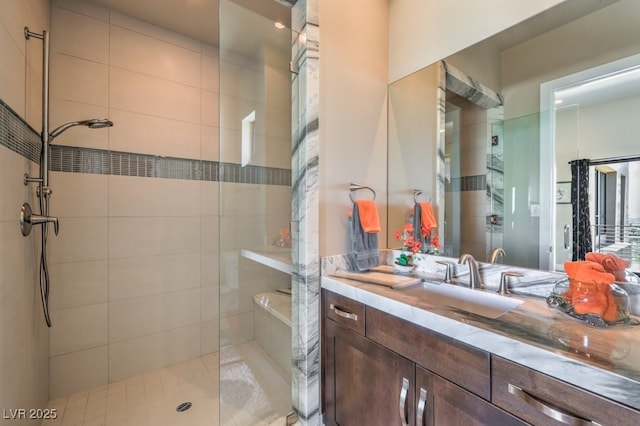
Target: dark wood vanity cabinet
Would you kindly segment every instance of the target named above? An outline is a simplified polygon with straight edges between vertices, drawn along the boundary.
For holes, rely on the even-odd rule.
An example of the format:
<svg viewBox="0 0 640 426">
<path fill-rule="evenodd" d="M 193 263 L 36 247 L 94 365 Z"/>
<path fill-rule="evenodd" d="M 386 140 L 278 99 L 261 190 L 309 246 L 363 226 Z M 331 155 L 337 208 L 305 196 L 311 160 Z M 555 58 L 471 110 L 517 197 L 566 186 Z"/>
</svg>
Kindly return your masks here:
<svg viewBox="0 0 640 426">
<path fill-rule="evenodd" d="M 402 352 L 402 345 L 415 346 L 391 323 L 398 319 L 332 293 L 323 290 L 323 408 L 325 425 L 355 426 L 394 425 L 516 425 L 525 424 L 482 398 L 425 368 L 392 349 L 369 338 L 368 333 L 380 337 L 374 330 L 378 321 L 383 322 L 378 326 L 395 335 L 398 342 L 388 346 L 398 346 Z M 470 359 L 486 360 L 486 382 L 477 388 L 484 389 L 489 385 L 488 357 L 480 351 L 469 358 L 471 365 L 460 365 L 452 375 L 464 382 L 477 386 L 478 374 L 465 375 L 465 370 L 477 367 Z M 455 361 L 461 357 L 467 360 L 469 347 L 449 347 L 450 342 L 438 343 L 430 340 L 421 343 L 419 338 L 414 344 L 420 349 L 424 345 L 434 345 L 432 349 L 442 350 Z M 426 363 L 434 367 L 435 359 Z"/>
</svg>

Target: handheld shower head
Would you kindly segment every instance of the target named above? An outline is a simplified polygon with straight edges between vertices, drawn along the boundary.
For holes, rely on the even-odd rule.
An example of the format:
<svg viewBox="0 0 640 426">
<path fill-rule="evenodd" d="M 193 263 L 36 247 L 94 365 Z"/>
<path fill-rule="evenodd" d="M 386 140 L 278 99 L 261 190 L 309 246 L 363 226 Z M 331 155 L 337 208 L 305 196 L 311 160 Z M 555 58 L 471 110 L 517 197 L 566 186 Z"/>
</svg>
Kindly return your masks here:
<svg viewBox="0 0 640 426">
<path fill-rule="evenodd" d="M 109 127 L 113 126 L 113 122 L 107 119 L 90 119 L 86 120 L 76 121 L 66 123 L 58 127 L 51 132 L 49 136 L 50 140 L 55 138 L 66 130 L 71 127 L 83 125 L 93 129 L 96 128 L 102 128 Z"/>
</svg>

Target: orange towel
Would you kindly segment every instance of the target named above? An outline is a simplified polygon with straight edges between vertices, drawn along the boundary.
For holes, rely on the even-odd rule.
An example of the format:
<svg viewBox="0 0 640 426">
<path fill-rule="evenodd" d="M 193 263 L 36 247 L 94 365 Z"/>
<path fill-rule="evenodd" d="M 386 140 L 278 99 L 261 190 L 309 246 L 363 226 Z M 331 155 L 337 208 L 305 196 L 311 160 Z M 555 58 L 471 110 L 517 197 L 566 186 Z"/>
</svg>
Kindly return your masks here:
<svg viewBox="0 0 640 426">
<path fill-rule="evenodd" d="M 429 234 L 431 229 L 437 227 L 437 222 L 434 215 L 432 205 L 427 202 L 420 202 L 419 204 L 421 208 L 421 230 L 423 235 Z"/>
<path fill-rule="evenodd" d="M 617 320 L 617 306 L 613 295 L 610 286 L 614 281 L 614 275 L 606 272 L 604 268 L 601 264 L 587 260 L 587 261 L 564 262 L 565 270 L 570 279 L 569 290 L 562 295 L 570 300 L 574 311 L 579 314 L 586 314 L 590 313 L 599 315 L 603 319 L 608 322 L 613 322 Z"/>
<path fill-rule="evenodd" d="M 378 211 L 377 206 L 373 200 L 355 200 L 358 206 L 358 210 L 360 218 L 360 222 L 364 231 L 368 233 L 376 233 L 380 232 L 380 223 Z"/>
<path fill-rule="evenodd" d="M 626 282 L 625 269 L 628 265 L 628 262 L 610 253 L 605 254 L 599 253 L 590 252 L 585 255 L 585 259 L 589 261 L 596 262 L 603 266 L 605 271 L 610 273 L 614 275 L 615 281 L 622 282 Z"/>
</svg>

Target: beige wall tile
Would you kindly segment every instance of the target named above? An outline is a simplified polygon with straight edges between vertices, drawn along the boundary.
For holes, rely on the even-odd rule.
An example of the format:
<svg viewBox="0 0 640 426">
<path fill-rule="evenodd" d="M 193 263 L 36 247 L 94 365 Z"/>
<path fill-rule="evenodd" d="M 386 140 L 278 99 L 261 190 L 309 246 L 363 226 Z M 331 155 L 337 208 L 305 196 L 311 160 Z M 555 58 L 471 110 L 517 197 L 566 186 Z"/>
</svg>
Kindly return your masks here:
<svg viewBox="0 0 640 426">
<path fill-rule="evenodd" d="M 201 287 L 200 301 L 201 317 L 201 321 L 208 321 L 218 319 L 219 311 L 219 288 L 216 286 L 208 286 L 204 287 Z"/>
<path fill-rule="evenodd" d="M 181 47 L 173 43 L 168 42 L 137 32 L 112 25 L 110 35 L 110 60 L 112 66 L 192 86 L 199 87 L 201 83 L 201 52 Z"/>
<path fill-rule="evenodd" d="M 218 161 L 219 157 L 219 135 L 220 129 L 217 127 L 204 126 L 204 125 L 200 127 L 201 142 L 200 140 L 200 155 L 202 160 L 213 161 Z"/>
<path fill-rule="evenodd" d="M 217 251 L 210 252 L 201 252 L 201 286 L 216 286 L 216 289 L 219 284 L 219 257 Z"/>
<path fill-rule="evenodd" d="M 165 254 L 199 252 L 200 244 L 200 217 L 111 217 L 109 221 L 109 255 L 110 259 L 143 256 L 149 256 Z"/>
<path fill-rule="evenodd" d="M 254 322 L 253 311 L 250 312 L 223 318 L 221 318 L 220 333 L 220 346 L 223 347 L 229 345 L 238 345 L 250 341 L 254 339 L 253 326 Z"/>
<path fill-rule="evenodd" d="M 159 294 L 145 297 L 112 301 L 109 305 L 109 339 L 111 343 L 186 326 L 200 323 L 200 288 L 188 290 Z"/>
<path fill-rule="evenodd" d="M 156 179 L 122 176 L 109 176 L 109 217 L 125 216 L 129 217 L 136 216 L 144 217 L 155 216 L 200 216 L 200 182 L 193 180 L 163 179 Z"/>
<path fill-rule="evenodd" d="M 217 54 L 217 50 L 213 52 L 207 49 L 207 47 L 203 47 L 203 53 L 201 65 L 202 67 L 201 73 L 202 79 L 201 87 L 205 90 L 215 92 L 219 92 L 219 60 Z"/>
<path fill-rule="evenodd" d="M 58 356 L 51 358 L 50 365 L 50 371 L 51 377 L 50 390 L 51 398 L 54 399 L 59 397 L 106 384 L 108 383 L 108 354 L 107 345 Z"/>
<path fill-rule="evenodd" d="M 66 218 L 60 221 L 60 231 L 58 236 L 54 236 L 53 229 L 50 229 L 49 240 L 49 261 L 53 264 L 58 263 L 88 261 L 106 259 L 108 255 L 108 220 L 105 218 Z"/>
<path fill-rule="evenodd" d="M 112 259 L 109 263 L 109 297 L 111 301 L 159 294 L 200 287 L 200 253 L 195 253 L 116 259 Z"/>
<path fill-rule="evenodd" d="M 224 249 L 236 249 L 258 247 L 264 246 L 269 235 L 266 226 L 266 222 L 264 217 L 257 216 L 225 216 L 220 218 L 220 247 Z"/>
<path fill-rule="evenodd" d="M 202 252 L 212 252 L 217 251 L 218 247 L 218 241 L 219 229 L 218 216 L 201 216 L 201 248 Z"/>
<path fill-rule="evenodd" d="M 218 204 L 219 186 L 219 182 L 205 181 L 200 182 L 201 194 L 201 207 L 200 214 L 204 216 L 217 216 L 218 214 L 219 202 Z"/>
<path fill-rule="evenodd" d="M 49 267 L 51 279 L 50 302 L 50 308 L 53 310 L 107 302 L 108 298 L 108 264 L 107 260 L 100 260 L 96 261 L 51 264 Z"/>
<path fill-rule="evenodd" d="M 221 128 L 220 130 L 219 153 L 219 161 L 223 162 L 240 163 L 241 159 L 241 134 L 239 130 L 233 130 Z"/>
<path fill-rule="evenodd" d="M 242 120 L 253 111 L 256 111 L 256 129 L 261 129 L 264 122 L 264 118 L 260 112 L 259 114 L 259 105 L 257 102 L 221 94 L 219 99 L 220 117 L 219 127 L 228 130 L 240 131 L 242 127 Z"/>
<path fill-rule="evenodd" d="M 196 159 L 200 158 L 201 133 L 201 126 L 195 123 L 122 110 L 111 108 L 109 114 L 110 118 L 114 123 L 114 127 L 109 129 L 109 148 L 116 151 L 130 152 Z"/>
<path fill-rule="evenodd" d="M 198 41 L 171 31 L 125 15 L 123 15 L 112 10 L 110 13 L 110 24 L 138 32 L 179 46 L 199 52 L 201 49 L 201 43 Z"/>
<path fill-rule="evenodd" d="M 109 348 L 109 381 L 113 382 L 134 375 L 161 368 L 199 356 L 200 352 L 200 324 L 188 326 L 111 344 Z"/>
<path fill-rule="evenodd" d="M 110 106 L 113 108 L 195 123 L 200 123 L 200 90 L 193 87 L 112 67 L 110 71 L 110 79 L 109 92 Z"/>
<path fill-rule="evenodd" d="M 91 348 L 107 344 L 107 325 L 108 321 L 107 316 L 108 311 L 106 303 L 89 305 L 52 311 L 51 316 L 52 323 L 57 325 L 51 328 L 50 339 L 50 355 L 54 356 Z"/>
<path fill-rule="evenodd" d="M 201 328 L 201 356 L 213 353 L 219 350 L 219 320 L 212 320 L 210 321 L 202 322 L 200 326 Z"/>
<path fill-rule="evenodd" d="M 229 96 L 257 102 L 263 95 L 261 89 L 263 84 L 261 75 L 255 70 L 224 60 L 220 60 L 220 93 Z"/>
<path fill-rule="evenodd" d="M 17 220 L 19 217 L 21 205 L 25 202 L 30 202 L 32 209 L 38 209 L 37 205 L 31 202 L 31 195 L 34 190 L 33 186 L 30 187 L 24 186 L 22 182 L 24 174 L 31 172 L 31 169 L 37 167 L 35 163 L 33 163 L 3 146 L 0 146 L 0 174 L 2 185 L 2 195 L 0 198 L 0 221 L 16 221 L 16 228 L 18 228 Z"/>
<path fill-rule="evenodd" d="M 52 172 L 50 175 L 50 185 L 53 190 L 53 194 L 50 199 L 50 213 L 58 217 L 63 218 L 96 217 L 106 217 L 108 212 L 108 176 L 95 174 L 85 174 L 62 172 Z"/>
<path fill-rule="evenodd" d="M 109 17 L 109 10 L 98 5 L 92 2 L 87 2 L 83 0 L 54 0 L 54 6 L 70 10 L 108 23 Z"/>
<path fill-rule="evenodd" d="M 50 63 L 51 69 L 51 75 L 57 76 L 51 80 L 50 87 L 51 98 L 55 99 L 68 100 L 92 105 L 105 106 L 109 105 L 109 67 L 106 65 L 62 54 L 52 54 Z"/>
<path fill-rule="evenodd" d="M 11 36 L 6 25 L 0 25 L 0 49 L 3 53 L 3 64 L 0 68 L 0 97 L 17 112 L 26 117 L 25 90 L 25 57 L 19 46 L 24 46 L 24 42 L 17 44 Z M 30 44 L 28 48 L 34 48 Z M 25 27 L 22 24 L 21 28 Z"/>
<path fill-rule="evenodd" d="M 57 53 L 61 53 L 96 62 L 107 64 L 109 60 L 109 28 L 107 22 L 83 14 L 58 7 L 54 7 L 52 11 L 52 22 L 51 51 Z"/>
</svg>

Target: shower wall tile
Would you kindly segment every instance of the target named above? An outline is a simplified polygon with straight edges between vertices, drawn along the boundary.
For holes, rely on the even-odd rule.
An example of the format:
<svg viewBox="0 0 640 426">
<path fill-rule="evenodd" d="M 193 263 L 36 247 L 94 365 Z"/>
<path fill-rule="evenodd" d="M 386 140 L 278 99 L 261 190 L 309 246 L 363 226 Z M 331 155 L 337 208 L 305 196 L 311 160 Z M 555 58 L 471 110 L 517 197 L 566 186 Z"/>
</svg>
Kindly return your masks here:
<svg viewBox="0 0 640 426">
<path fill-rule="evenodd" d="M 121 14 L 112 10 L 110 13 L 110 22 L 112 26 L 116 26 L 124 28 L 174 44 L 197 52 L 201 51 L 201 43 L 196 40 L 143 21 Z"/>
<path fill-rule="evenodd" d="M 104 22 L 109 22 L 109 10 L 92 2 L 87 2 L 83 0 L 54 0 L 53 3 L 54 7 L 57 7 L 70 10 Z"/>
<path fill-rule="evenodd" d="M 250 247 L 261 247 L 265 245 L 265 241 L 268 236 L 264 220 L 258 220 L 262 217 L 257 216 L 222 216 L 220 219 L 220 244 L 226 248 L 231 249 L 240 249 Z"/>
<path fill-rule="evenodd" d="M 224 86 L 220 88 L 220 94 L 227 96 L 255 102 L 259 101 L 261 96 L 263 96 L 263 90 L 261 90 L 261 77 L 259 72 L 255 69 L 244 66 L 226 60 L 220 62 L 220 80 L 225 82 Z"/>
<path fill-rule="evenodd" d="M 199 252 L 200 246 L 200 217 L 114 217 L 109 219 L 109 259 L 182 253 Z"/>
<path fill-rule="evenodd" d="M 219 92 L 219 68 L 218 64 L 219 58 L 218 51 L 216 47 L 208 45 L 203 45 L 201 68 L 201 75 L 202 79 L 201 86 L 203 90 L 215 92 Z"/>
<path fill-rule="evenodd" d="M 200 327 L 201 333 L 200 339 L 201 343 L 201 349 L 200 356 L 205 355 L 213 353 L 219 351 L 219 320 L 202 321 Z"/>
<path fill-rule="evenodd" d="M 213 251 L 209 252 L 202 252 L 201 255 L 200 271 L 201 281 L 201 287 L 209 286 L 213 286 L 217 288 L 219 285 L 219 257 L 217 251 Z"/>
<path fill-rule="evenodd" d="M 200 159 L 207 161 L 219 161 L 219 134 L 220 130 L 218 127 L 214 127 L 201 125 L 200 128 L 200 132 L 201 137 L 200 144 Z"/>
<path fill-rule="evenodd" d="M 205 216 L 213 216 L 219 214 L 219 201 L 218 203 L 219 195 L 219 182 L 208 182 L 204 181 L 200 183 L 200 188 L 201 192 L 200 196 L 201 204 L 200 215 Z"/>
<path fill-rule="evenodd" d="M 55 284 L 50 293 L 50 308 L 53 310 L 107 302 L 108 296 L 109 273 L 107 260 L 98 260 L 100 261 L 77 262 L 51 264 L 49 268 L 51 277 L 51 282 Z"/>
<path fill-rule="evenodd" d="M 176 328 L 200 323 L 200 288 L 181 291 L 164 293 L 151 296 L 113 301 L 109 305 L 109 342 L 116 342 Z"/>
<path fill-rule="evenodd" d="M 204 322 L 205 321 L 217 320 L 219 317 L 219 289 L 215 286 L 208 286 L 200 288 L 200 308 L 201 316 L 200 321 Z"/>
<path fill-rule="evenodd" d="M 194 358 L 200 355 L 200 323 L 153 334 L 142 337 L 115 343 L 109 344 L 109 382 L 114 382 L 138 374 L 151 371 Z"/>
<path fill-rule="evenodd" d="M 50 394 L 50 399 L 55 399 L 62 396 L 108 384 L 108 347 L 106 345 L 98 347 L 58 356 L 52 357 L 50 361 L 50 375 L 51 379 Z"/>
<path fill-rule="evenodd" d="M 142 153 L 165 156 L 197 159 L 200 158 L 201 131 L 199 125 L 195 123 L 154 116 L 143 113 L 139 113 L 110 108 L 109 117 L 115 124 L 109 131 L 109 148 L 116 151 Z"/>
<path fill-rule="evenodd" d="M 229 130 L 234 130 L 240 132 L 242 127 L 242 120 L 253 111 L 256 111 L 256 116 L 255 128 L 258 129 L 262 128 L 264 121 L 264 117 L 257 111 L 260 106 L 256 101 L 244 99 L 237 97 L 221 94 L 219 102 L 220 102 L 220 127 Z M 224 161 L 230 161 L 225 158 L 224 156 Z"/>
<path fill-rule="evenodd" d="M 56 78 L 51 79 L 50 86 L 50 95 L 52 99 L 57 99 L 68 100 L 92 105 L 105 106 L 109 106 L 109 66 L 84 59 L 61 54 L 52 54 L 50 62 L 51 75 L 56 75 Z"/>
<path fill-rule="evenodd" d="M 111 66 L 196 87 L 201 85 L 201 52 L 181 47 L 172 42 L 168 42 L 151 36 L 112 25 L 110 35 L 110 62 Z"/>
<path fill-rule="evenodd" d="M 14 40 L 15 34 L 12 34 L 8 31 L 18 31 L 9 29 L 4 25 L 0 25 L 0 49 L 3 53 L 2 65 L 0 68 L 0 90 L 1 98 L 17 112 L 24 117 L 26 114 L 25 91 L 25 61 L 24 52 L 19 48 L 25 46 L 23 29 L 25 24 L 20 25 L 20 31 L 24 40 L 19 43 Z M 3 5 L 11 2 L 2 2 Z M 5 16 L 13 16 L 11 15 L 2 15 Z"/>
<path fill-rule="evenodd" d="M 3 146 L 0 146 L 0 182 L 2 182 L 3 190 L 0 200 L 0 221 L 16 221 L 16 229 L 19 230 L 17 222 L 22 204 L 34 198 L 34 188 L 23 185 L 22 181 L 24 173 L 36 172 L 37 168 L 32 167 L 33 163 L 27 159 Z M 37 204 L 31 203 L 32 208 L 37 208 Z"/>
<path fill-rule="evenodd" d="M 217 251 L 218 247 L 219 223 L 218 216 L 201 216 L 201 239 L 200 246 L 201 252 L 205 253 Z"/>
<path fill-rule="evenodd" d="M 109 91 L 110 107 L 135 112 L 143 113 L 165 118 L 174 119 L 195 123 L 200 123 L 200 89 L 193 87 L 112 67 L 110 69 Z"/>
<path fill-rule="evenodd" d="M 137 177 L 119 176 L 109 176 L 109 217 L 116 217 L 122 216 L 133 217 L 189 216 L 200 216 L 200 182 L 189 180 L 159 179 L 146 179 Z"/>
<path fill-rule="evenodd" d="M 108 220 L 105 218 L 66 218 L 60 221 L 60 231 L 58 236 L 54 235 L 52 227 L 49 227 L 49 262 L 52 264 L 58 263 L 88 261 L 107 259 L 108 255 Z"/>
<path fill-rule="evenodd" d="M 263 185 L 254 185 L 231 183 L 222 183 L 221 188 L 223 196 L 220 201 L 221 205 L 221 216 L 233 216 L 240 215 L 249 216 L 261 214 L 266 203 L 267 194 Z"/>
<path fill-rule="evenodd" d="M 230 345 L 239 345 L 250 341 L 254 339 L 254 316 L 253 311 L 245 313 L 220 318 L 220 339 L 219 337 L 220 346 L 223 347 Z"/>
<path fill-rule="evenodd" d="M 107 331 L 107 319 L 108 312 L 107 303 L 101 303 L 51 311 L 51 321 L 57 325 L 51 328 L 50 333 L 50 355 L 55 356 L 80 350 L 87 349 L 107 344 L 108 340 Z"/>
<path fill-rule="evenodd" d="M 84 174 L 61 172 L 52 172 L 50 175 L 50 186 L 55 189 L 50 199 L 50 214 L 60 218 L 105 217 L 108 215 L 108 189 L 109 177 L 104 175 L 92 174 Z"/>
<path fill-rule="evenodd" d="M 50 99 L 50 131 L 65 123 L 82 119 L 109 117 L 109 109 L 105 106 L 92 105 L 78 102 L 59 99 Z M 108 149 L 111 129 L 90 129 L 84 126 L 79 126 L 72 130 L 66 131 L 55 139 L 55 143 L 70 146 L 98 149 Z"/>
<path fill-rule="evenodd" d="M 113 259 L 109 262 L 109 300 L 113 301 L 154 295 L 200 287 L 200 253 L 190 253 L 156 256 Z"/>
<path fill-rule="evenodd" d="M 241 163 L 241 135 L 240 130 L 233 130 L 222 128 L 220 128 L 219 155 L 220 160 L 231 163 Z"/>
<path fill-rule="evenodd" d="M 201 122 L 203 125 L 217 127 L 219 124 L 219 114 L 218 93 L 210 91 L 202 90 L 201 93 L 202 102 L 201 109 Z"/>
<path fill-rule="evenodd" d="M 60 53 L 104 64 L 108 64 L 109 60 L 109 27 L 107 23 L 92 17 L 83 14 L 59 7 L 54 6 L 52 10 L 52 21 L 51 52 Z M 64 31 L 64 28 L 74 28 L 73 32 Z"/>
</svg>

